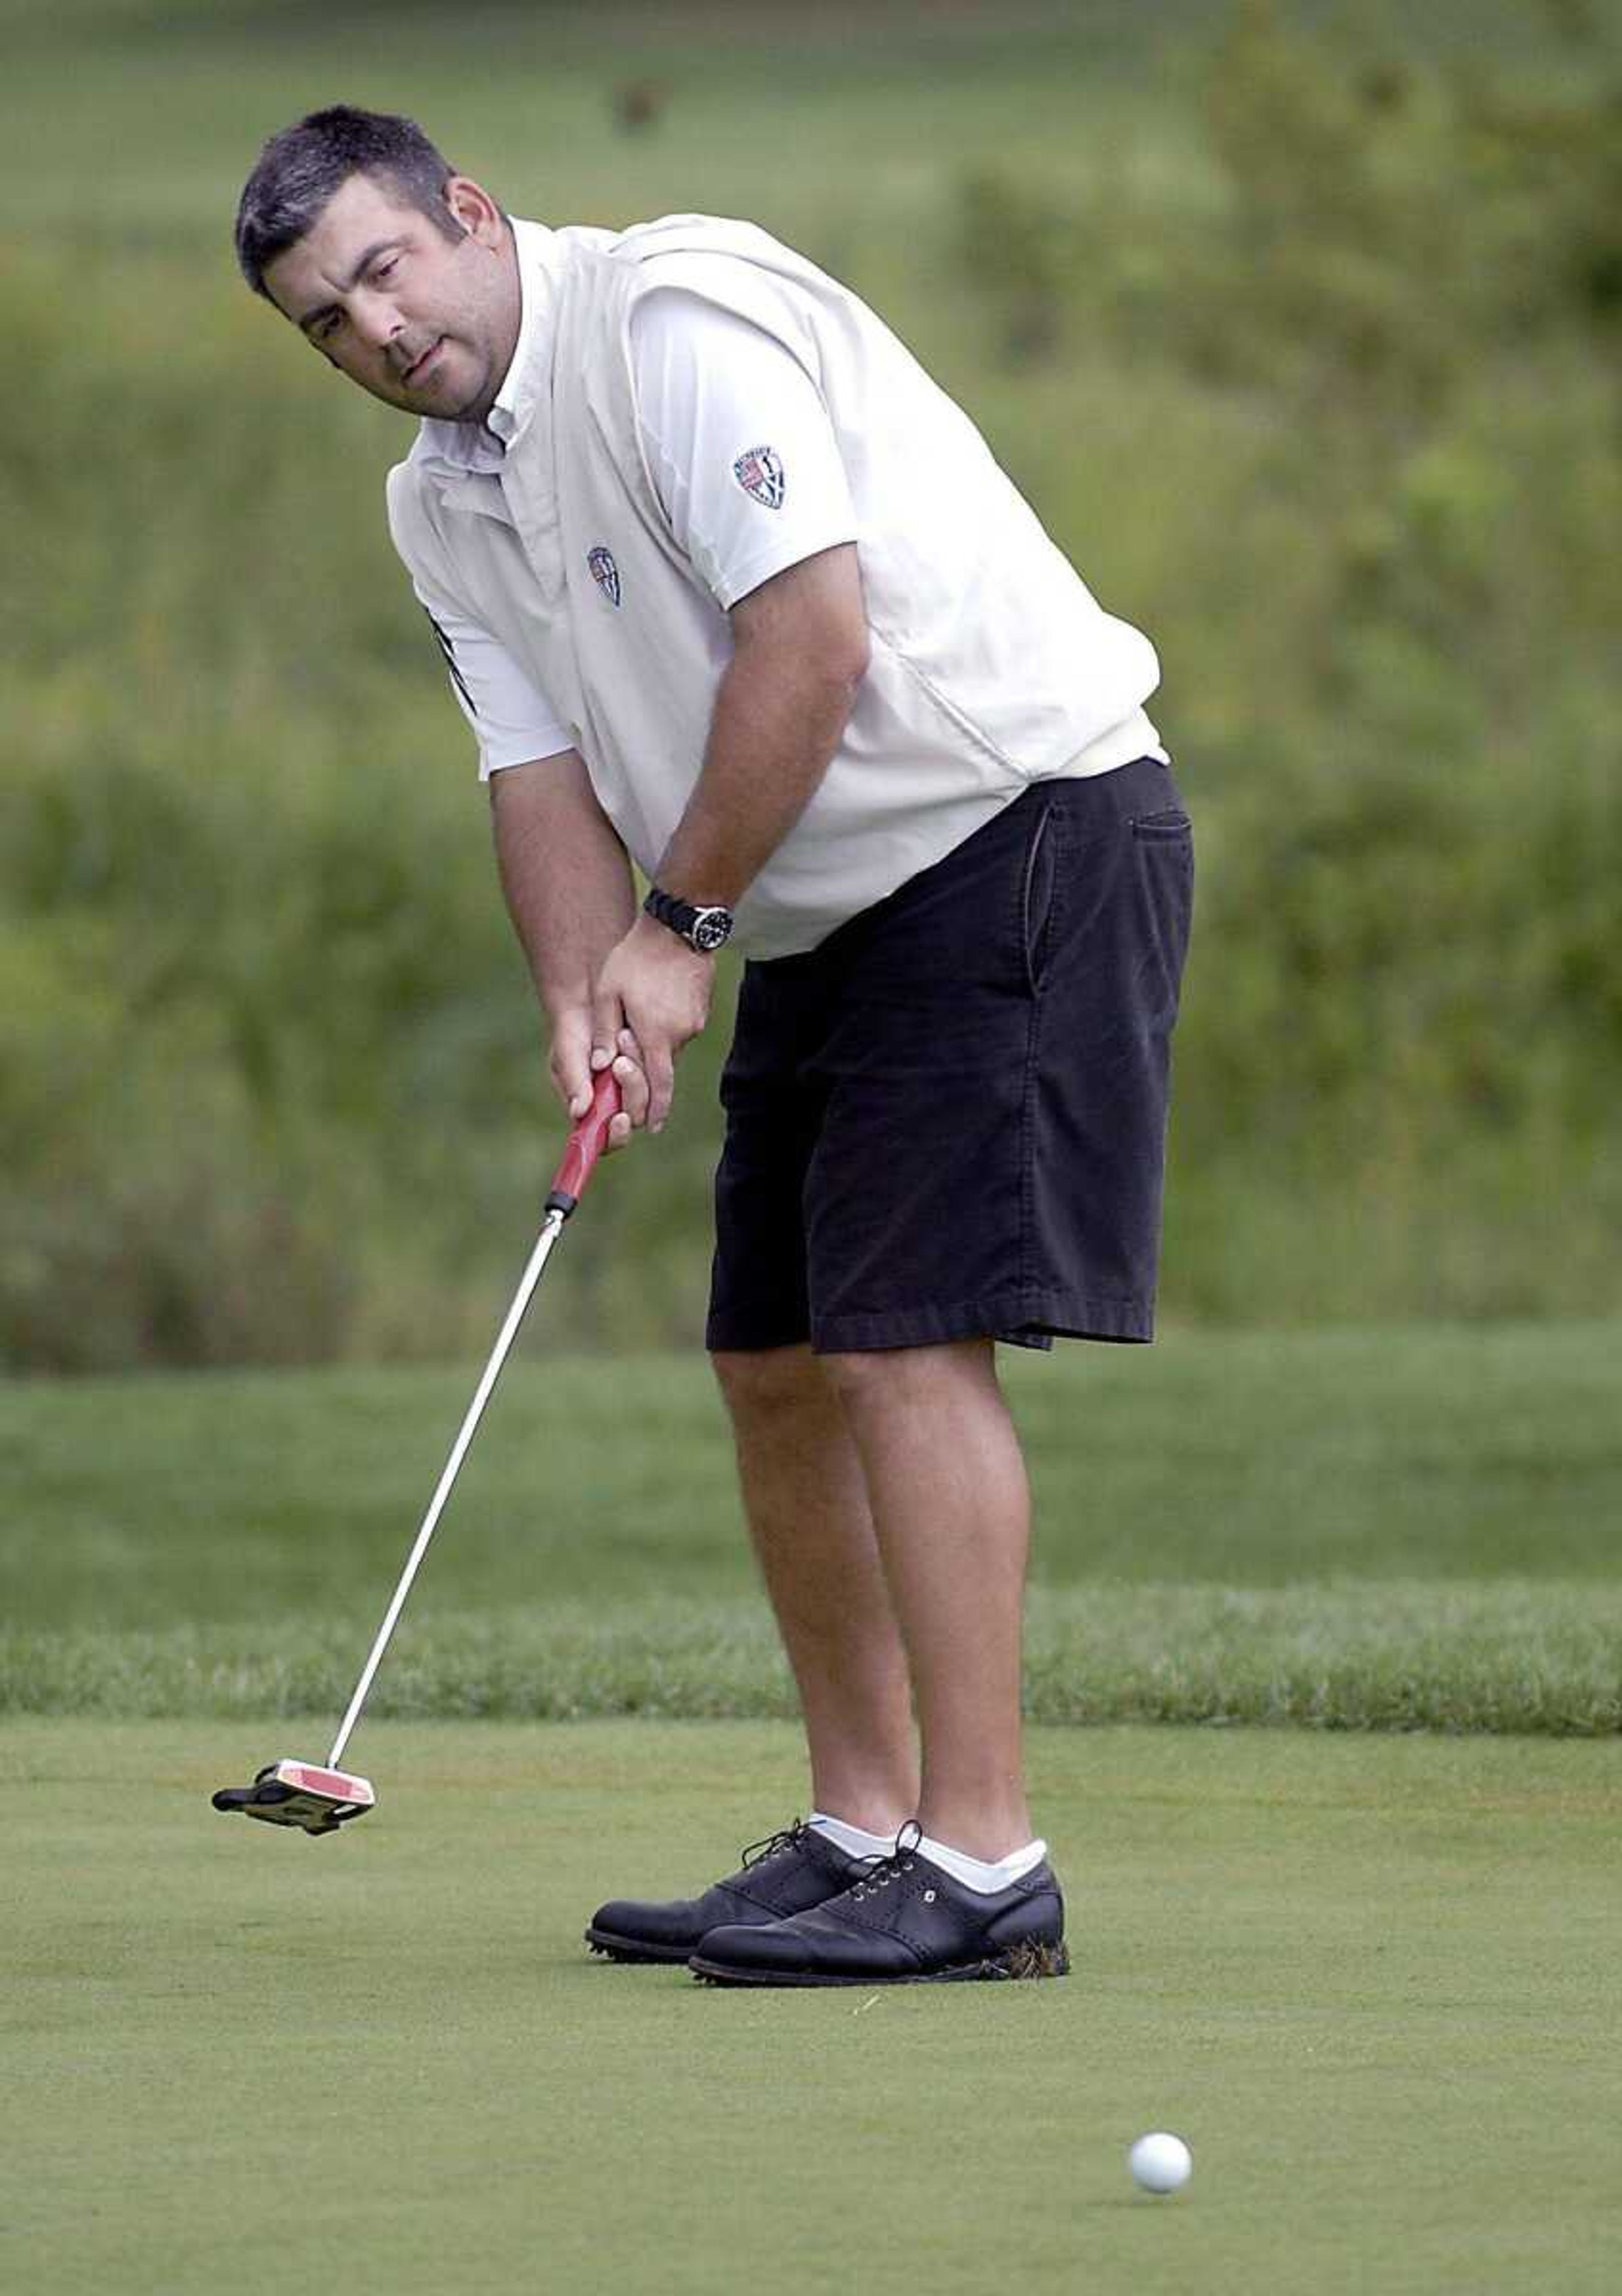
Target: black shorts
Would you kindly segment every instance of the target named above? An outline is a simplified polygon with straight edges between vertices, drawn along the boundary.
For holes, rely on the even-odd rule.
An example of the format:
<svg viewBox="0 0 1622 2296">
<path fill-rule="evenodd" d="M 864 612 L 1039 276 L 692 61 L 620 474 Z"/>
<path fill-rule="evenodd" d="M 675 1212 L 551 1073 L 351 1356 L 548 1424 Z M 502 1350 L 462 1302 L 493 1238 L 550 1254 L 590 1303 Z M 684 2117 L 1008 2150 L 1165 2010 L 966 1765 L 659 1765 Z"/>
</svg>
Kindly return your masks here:
<svg viewBox="0 0 1622 2296">
<path fill-rule="evenodd" d="M 760 1350 L 808 1341 L 818 1352 L 892 1349 L 986 1335 L 1044 1347 L 1056 1335 L 1140 1342 L 1152 1337 L 1172 1031 L 1190 923 L 1193 866 L 1191 827 L 1167 767 L 1147 758 L 1099 776 L 1036 783 L 944 859 L 839 929 L 811 954 L 746 965 L 721 1093 L 727 1129 L 716 1188 L 717 1241 L 707 1340 L 711 1349 Z"/>
</svg>

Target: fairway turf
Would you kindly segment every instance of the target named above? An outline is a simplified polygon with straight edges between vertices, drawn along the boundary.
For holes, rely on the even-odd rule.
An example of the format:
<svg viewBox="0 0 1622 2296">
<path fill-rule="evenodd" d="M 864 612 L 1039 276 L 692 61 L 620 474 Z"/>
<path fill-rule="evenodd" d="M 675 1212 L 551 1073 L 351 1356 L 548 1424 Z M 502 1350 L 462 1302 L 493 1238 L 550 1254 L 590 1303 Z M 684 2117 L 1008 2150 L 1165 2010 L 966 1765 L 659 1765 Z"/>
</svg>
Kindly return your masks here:
<svg viewBox="0 0 1622 2296">
<path fill-rule="evenodd" d="M 1036 1577 L 1046 1585 L 1165 1583 L 1282 1588 L 1312 1579 L 1568 1579 L 1611 1586 L 1622 1496 L 1622 1319 L 1470 1325 L 1435 1324 L 1278 1332 L 1169 1331 L 1153 1349 L 1071 1347 L 1040 1358 L 1004 1348 L 998 1364 L 1030 1458 L 1037 1511 Z M 20 1625 L 148 1627 L 256 1616 L 266 1602 L 348 1615 L 358 1571 L 393 1578 L 475 1383 L 475 1364 L 455 1369 L 397 1367 L 0 1382 L 0 1614 Z M 483 1423 L 413 1610 L 497 1608 L 573 1595 L 610 1602 L 676 1584 L 706 1597 L 752 1588 L 725 1414 L 701 1351 L 570 1357 L 545 1352 L 556 1327 L 540 1308 Z"/>
<path fill-rule="evenodd" d="M 1036 1803 L 1069 1893 L 1075 1974 L 1061 1983 L 782 1995 L 710 1994 L 678 1973 L 590 1962 L 578 1931 L 602 1896 L 700 1883 L 802 1798 L 795 1734 L 776 1725 L 367 1726 L 356 1752 L 380 1787 L 379 1813 L 330 1842 L 289 1837 L 210 1812 L 208 1791 L 277 1753 L 313 1747 L 287 1729 L 16 1721 L 0 1737 L 7 2108 L 0 2283 L 40 2296 L 97 2287 L 249 2292 L 706 2292 L 754 2279 L 838 2295 L 902 2276 L 953 2292 L 1002 2286 L 1240 2296 L 1261 2290 L 1585 2296 L 1614 2287 L 1622 2232 L 1622 2039 L 1612 1972 L 1622 1758 L 1614 1743 L 1116 1730 L 1036 1734 Z M 1134 2193 L 1124 2152 L 1144 2128 L 1167 2126 L 1193 2145 L 1192 2185 L 1165 2202 Z"/>
<path fill-rule="evenodd" d="M 1614 1570 L 1622 1468 L 1615 1369 L 1622 1327 L 1616 1323 L 1173 1335 L 1155 1349 L 1071 1349 L 1038 1362 L 1005 1350 L 1004 1374 L 1032 1464 L 1037 1521 L 1027 1679 L 1031 1712 L 1044 1720 L 1297 1720 L 1321 1726 L 1600 1733 L 1622 1726 L 1622 1598 Z M 340 1712 L 472 1385 L 471 1371 L 351 1370 L 0 1385 L 0 1711 L 231 1715 Z M 721 1404 L 698 1353 L 516 1363 L 503 1382 L 380 1679 L 373 1710 L 406 1717 L 786 1716 L 791 1691 L 748 1555 Z"/>
</svg>

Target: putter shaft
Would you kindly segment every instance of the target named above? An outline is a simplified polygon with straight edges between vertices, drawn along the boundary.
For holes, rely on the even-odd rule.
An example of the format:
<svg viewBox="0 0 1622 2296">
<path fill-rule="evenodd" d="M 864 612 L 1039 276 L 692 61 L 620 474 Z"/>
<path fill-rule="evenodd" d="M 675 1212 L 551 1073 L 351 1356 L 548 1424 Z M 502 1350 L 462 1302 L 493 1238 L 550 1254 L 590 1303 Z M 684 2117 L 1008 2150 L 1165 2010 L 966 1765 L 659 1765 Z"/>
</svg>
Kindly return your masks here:
<svg viewBox="0 0 1622 2296">
<path fill-rule="evenodd" d="M 561 1209 L 548 1209 L 539 1235 L 422 1523 L 372 1649 L 327 1757 L 327 1767 L 337 1768 L 440 1516 L 453 1488 L 469 1446 L 524 1317 L 531 1298 L 568 1216 Z"/>
<path fill-rule="evenodd" d="M 546 1200 L 545 1216 L 522 1276 L 412 1547 L 401 1576 L 327 1758 L 327 1768 L 337 1769 L 482 1414 L 520 1326 L 545 1264 L 607 1142 L 610 1126 L 620 1107 L 620 1095 L 610 1067 L 594 1078 L 591 1107 L 573 1128 Z"/>
</svg>

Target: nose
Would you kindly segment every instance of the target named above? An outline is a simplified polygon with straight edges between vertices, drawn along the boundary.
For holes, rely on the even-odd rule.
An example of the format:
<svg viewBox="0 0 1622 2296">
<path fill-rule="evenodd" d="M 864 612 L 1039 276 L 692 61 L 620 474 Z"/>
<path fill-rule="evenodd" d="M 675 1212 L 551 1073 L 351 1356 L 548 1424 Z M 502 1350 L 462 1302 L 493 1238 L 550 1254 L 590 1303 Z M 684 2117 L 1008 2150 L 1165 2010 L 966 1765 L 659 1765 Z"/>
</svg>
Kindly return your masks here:
<svg viewBox="0 0 1622 2296">
<path fill-rule="evenodd" d="M 363 340 L 377 348 L 384 348 L 401 331 L 405 324 L 400 315 L 388 298 L 363 290 L 356 292 L 351 302 L 349 314 L 351 324 Z"/>
</svg>

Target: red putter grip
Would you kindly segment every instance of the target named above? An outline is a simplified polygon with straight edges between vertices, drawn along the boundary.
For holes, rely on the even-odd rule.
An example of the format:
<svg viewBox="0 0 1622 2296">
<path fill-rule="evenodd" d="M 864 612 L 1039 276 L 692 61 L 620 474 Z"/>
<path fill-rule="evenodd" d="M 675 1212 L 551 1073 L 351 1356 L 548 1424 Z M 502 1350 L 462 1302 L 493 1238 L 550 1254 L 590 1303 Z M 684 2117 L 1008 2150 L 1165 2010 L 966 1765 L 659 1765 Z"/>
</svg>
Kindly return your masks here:
<svg viewBox="0 0 1622 2296">
<path fill-rule="evenodd" d="M 546 1209 L 571 1214 L 606 1144 L 610 1122 L 621 1108 L 621 1090 L 610 1070 L 600 1070 L 594 1082 L 592 1108 L 574 1125 L 546 1200 Z"/>
</svg>

